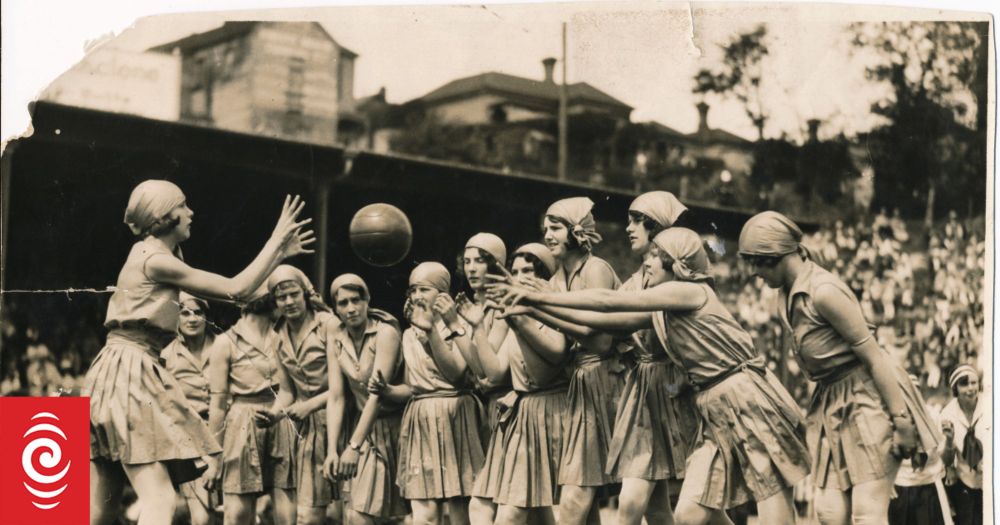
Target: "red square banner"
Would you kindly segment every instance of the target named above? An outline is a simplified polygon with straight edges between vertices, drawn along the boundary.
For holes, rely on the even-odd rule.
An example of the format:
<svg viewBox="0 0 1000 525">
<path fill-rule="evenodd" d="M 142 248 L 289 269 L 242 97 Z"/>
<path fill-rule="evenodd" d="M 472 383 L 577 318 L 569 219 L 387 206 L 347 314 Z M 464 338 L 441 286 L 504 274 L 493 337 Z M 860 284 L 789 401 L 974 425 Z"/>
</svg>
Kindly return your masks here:
<svg viewBox="0 0 1000 525">
<path fill-rule="evenodd" d="M 71 397 L 0 397 L 0 419 L 3 429 L 0 433 L 0 523 L 7 525 L 84 525 L 89 523 L 89 398 Z"/>
</svg>

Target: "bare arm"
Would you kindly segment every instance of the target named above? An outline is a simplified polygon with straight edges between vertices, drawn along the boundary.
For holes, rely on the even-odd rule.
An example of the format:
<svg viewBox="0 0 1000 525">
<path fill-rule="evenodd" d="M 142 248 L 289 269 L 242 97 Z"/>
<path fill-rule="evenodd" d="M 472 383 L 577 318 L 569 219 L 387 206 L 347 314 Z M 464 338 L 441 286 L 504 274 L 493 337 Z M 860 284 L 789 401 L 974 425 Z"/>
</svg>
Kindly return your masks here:
<svg viewBox="0 0 1000 525">
<path fill-rule="evenodd" d="M 327 337 L 328 380 L 328 392 L 316 396 L 309 401 L 319 399 L 325 402 L 326 410 L 327 440 L 327 457 L 331 458 L 339 454 L 336 448 L 340 438 L 344 417 L 345 407 L 344 384 L 343 375 L 333 349 L 336 343 L 332 337 Z"/>
<path fill-rule="evenodd" d="M 226 404 L 229 386 L 228 380 L 230 365 L 230 347 L 231 343 L 228 338 L 230 334 L 226 333 L 216 337 L 209 349 L 209 363 L 208 368 L 210 399 L 209 410 L 209 427 L 219 444 L 224 443 Z"/>
<path fill-rule="evenodd" d="M 535 307 L 536 311 L 541 311 L 565 322 L 588 327 L 593 330 L 625 335 L 629 334 L 639 329 L 651 327 L 652 323 L 648 312 L 621 312 L 607 313 L 552 306 L 541 305 Z"/>
<path fill-rule="evenodd" d="M 476 352 L 484 369 L 485 377 L 490 383 L 497 384 L 502 382 L 509 372 L 509 362 L 506 356 L 499 351 L 500 344 L 493 344 L 502 332 L 505 336 L 507 329 L 506 324 L 498 321 L 491 330 L 493 337 L 486 330 L 484 323 L 479 323 L 474 326 L 473 333 Z"/>
<path fill-rule="evenodd" d="M 444 341 L 435 323 L 427 333 L 432 358 L 445 377 L 450 382 L 454 384 L 460 383 L 467 369 L 467 365 L 460 352 L 453 351 L 450 343 Z"/>
<path fill-rule="evenodd" d="M 228 278 L 209 272 L 192 268 L 178 258 L 165 254 L 156 254 L 147 259 L 144 270 L 153 281 L 172 285 L 199 296 L 233 300 L 249 298 L 273 270 L 284 258 L 303 253 L 313 252 L 305 247 L 314 241 L 312 231 L 301 231 L 302 227 L 309 223 L 311 219 L 295 222 L 305 204 L 298 196 L 290 200 L 287 196 L 282 212 L 274 231 L 256 258 L 241 272 L 232 278 Z"/>
<path fill-rule="evenodd" d="M 526 315 L 516 315 L 506 319 L 512 330 L 522 337 L 527 344 L 527 348 L 522 347 L 521 351 L 529 369 L 541 368 L 539 360 L 550 366 L 561 364 L 566 356 L 567 350 L 566 339 L 561 333 L 553 329 L 539 326 L 535 320 Z"/>
<path fill-rule="evenodd" d="M 396 366 L 399 361 L 400 341 L 400 334 L 393 328 L 383 325 L 376 335 L 376 341 L 375 360 L 372 373 L 379 373 L 384 378 L 391 378 L 395 376 Z M 370 395 L 363 409 L 357 425 L 350 441 L 355 444 L 359 444 L 366 439 L 377 416 L 378 407 L 381 397 L 377 395 Z"/>
<path fill-rule="evenodd" d="M 706 299 L 705 292 L 696 284 L 687 282 L 671 281 L 646 290 L 623 292 L 598 288 L 558 293 L 548 293 L 528 292 L 524 293 L 524 299 L 528 302 L 541 305 L 548 305 L 602 312 L 651 312 L 667 310 L 675 310 L 684 311 L 693 310 L 703 305 Z"/>
</svg>

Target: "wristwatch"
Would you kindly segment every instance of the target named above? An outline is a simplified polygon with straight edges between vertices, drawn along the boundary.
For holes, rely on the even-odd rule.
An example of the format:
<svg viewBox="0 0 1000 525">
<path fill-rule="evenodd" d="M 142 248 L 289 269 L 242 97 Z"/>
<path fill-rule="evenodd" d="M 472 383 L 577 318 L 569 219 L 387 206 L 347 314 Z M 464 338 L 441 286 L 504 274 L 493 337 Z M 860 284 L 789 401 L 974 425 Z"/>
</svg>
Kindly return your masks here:
<svg viewBox="0 0 1000 525">
<path fill-rule="evenodd" d="M 457 337 L 461 337 L 466 335 L 466 331 L 463 327 L 459 327 L 459 328 L 455 330 L 451 330 L 451 333 L 445 337 L 445 340 L 450 340 Z"/>
</svg>

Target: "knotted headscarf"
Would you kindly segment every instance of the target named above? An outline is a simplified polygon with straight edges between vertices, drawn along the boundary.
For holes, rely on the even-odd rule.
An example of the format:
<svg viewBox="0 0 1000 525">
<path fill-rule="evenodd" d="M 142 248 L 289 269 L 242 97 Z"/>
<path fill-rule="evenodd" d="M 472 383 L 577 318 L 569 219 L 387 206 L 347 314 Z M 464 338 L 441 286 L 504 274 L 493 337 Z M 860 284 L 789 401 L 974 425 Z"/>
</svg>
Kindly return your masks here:
<svg viewBox="0 0 1000 525">
<path fill-rule="evenodd" d="M 437 262 L 423 262 L 413 269 L 409 278 L 409 286 L 423 285 L 432 287 L 443 293 L 448 293 L 451 281 L 450 273 L 445 266 Z"/>
<path fill-rule="evenodd" d="M 963 461 L 972 468 L 977 470 L 981 467 L 980 463 L 984 456 L 984 451 L 982 442 L 975 435 L 975 427 L 979 420 L 971 422 L 964 438 L 961 456 Z M 979 379 L 980 375 L 976 369 L 972 366 L 967 364 L 962 364 L 953 371 L 949 379 L 949 385 L 953 390 L 961 379 L 973 377 Z"/>
<path fill-rule="evenodd" d="M 150 229 L 156 222 L 165 217 L 175 208 L 185 202 L 186 198 L 178 186 L 168 181 L 162 180 L 147 180 L 135 187 L 130 196 L 124 217 L 124 222 L 136 236 L 148 235 Z"/>
<path fill-rule="evenodd" d="M 506 260 L 506 247 L 503 241 L 497 236 L 491 233 L 477 233 L 467 241 L 465 248 L 476 248 L 484 251 L 490 254 L 500 265 L 504 265 Z"/>
<path fill-rule="evenodd" d="M 629 211 L 638 212 L 657 222 L 662 227 L 667 228 L 672 227 L 679 217 L 683 212 L 687 211 L 687 207 L 682 204 L 672 193 L 664 191 L 653 191 L 641 194 L 630 204 Z"/>
<path fill-rule="evenodd" d="M 743 227 L 739 239 L 739 255 L 778 257 L 793 253 L 799 250 L 803 234 L 800 228 L 792 221 L 783 215 L 773 211 L 767 211 L 758 214 L 749 219 Z"/>
<path fill-rule="evenodd" d="M 539 243 L 530 243 L 518 248 L 515 252 L 515 256 L 522 254 L 529 254 L 539 259 L 546 268 L 550 275 L 555 273 L 556 269 L 556 262 L 550 250 L 545 246 Z"/>
<path fill-rule="evenodd" d="M 701 239 L 693 230 L 676 227 L 667 229 L 656 235 L 653 242 L 666 258 L 672 261 L 671 270 L 679 280 L 694 282 L 707 281 L 714 284 L 713 278 L 709 274 L 710 264 Z"/>
<path fill-rule="evenodd" d="M 267 287 L 272 296 L 276 288 L 282 283 L 291 281 L 299 284 L 306 298 L 309 305 L 316 310 L 329 312 L 330 308 L 325 304 L 320 296 L 315 290 L 311 282 L 303 271 L 293 266 L 281 264 L 272 272 L 267 281 Z"/>
<path fill-rule="evenodd" d="M 554 217 L 565 221 L 570 224 L 570 233 L 584 249 L 589 251 L 593 245 L 602 241 L 602 237 L 596 232 L 596 223 L 591 212 L 594 204 L 588 197 L 575 197 L 559 200 L 552 204 L 544 214 L 548 217 Z"/>
</svg>

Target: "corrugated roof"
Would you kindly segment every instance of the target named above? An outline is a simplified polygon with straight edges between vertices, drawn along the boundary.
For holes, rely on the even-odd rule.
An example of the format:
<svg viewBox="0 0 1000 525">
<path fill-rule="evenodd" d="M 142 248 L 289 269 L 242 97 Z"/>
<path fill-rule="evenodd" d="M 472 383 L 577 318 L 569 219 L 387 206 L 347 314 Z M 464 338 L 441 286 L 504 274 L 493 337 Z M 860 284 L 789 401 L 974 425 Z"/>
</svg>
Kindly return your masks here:
<svg viewBox="0 0 1000 525">
<path fill-rule="evenodd" d="M 707 143 L 720 142 L 750 147 L 753 142 L 725 130 L 716 128 L 706 129 L 685 135 L 690 139 Z"/>
<path fill-rule="evenodd" d="M 427 103 L 434 103 L 485 91 L 527 96 L 550 102 L 557 102 L 559 98 L 559 85 L 555 83 L 530 79 L 498 72 L 489 72 L 454 80 L 417 99 Z M 585 101 L 628 109 L 632 107 L 586 83 L 582 82 L 567 85 L 567 94 L 570 101 Z"/>
<path fill-rule="evenodd" d="M 650 128 L 654 131 L 661 134 L 679 138 L 685 138 L 686 135 L 657 121 L 649 121 L 641 124 Z"/>
<path fill-rule="evenodd" d="M 197 33 L 172 42 L 150 48 L 149 51 L 169 53 L 175 48 L 179 48 L 183 51 L 203 48 L 246 35 L 254 29 L 262 21 L 237 21 L 233 22 L 226 22 L 220 27 L 201 33 Z M 337 45 L 341 53 L 354 58 L 358 56 L 355 52 L 341 45 L 318 23 L 312 21 L 326 37 Z M 270 22 L 278 25 L 283 22 Z"/>
</svg>

